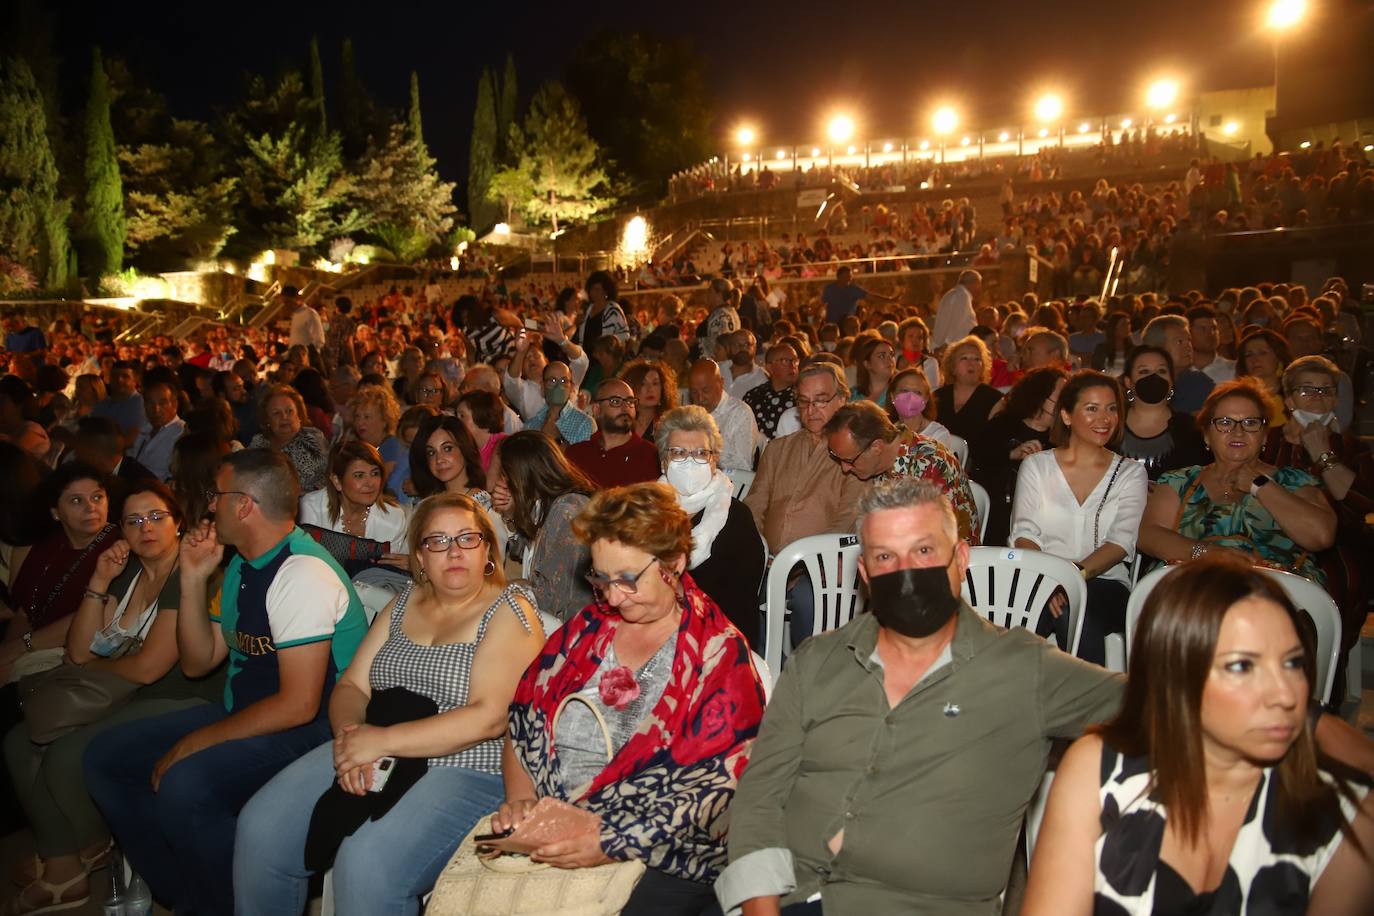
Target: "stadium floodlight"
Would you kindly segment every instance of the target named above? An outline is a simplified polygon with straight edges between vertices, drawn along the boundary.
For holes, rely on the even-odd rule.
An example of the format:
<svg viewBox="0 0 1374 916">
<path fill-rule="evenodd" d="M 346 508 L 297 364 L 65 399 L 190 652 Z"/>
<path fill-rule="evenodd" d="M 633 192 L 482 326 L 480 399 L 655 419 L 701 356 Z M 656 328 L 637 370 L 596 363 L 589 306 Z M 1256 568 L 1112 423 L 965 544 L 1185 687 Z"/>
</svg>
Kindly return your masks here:
<svg viewBox="0 0 1374 916">
<path fill-rule="evenodd" d="M 944 135 L 952 133 L 958 125 L 959 121 L 958 113 L 951 106 L 942 106 L 935 111 L 932 117 L 932 126 L 937 134 Z"/>
<path fill-rule="evenodd" d="M 786 151 L 782 149 L 778 149 L 776 153 L 776 159 L 782 160 L 786 158 Z"/>
<path fill-rule="evenodd" d="M 821 153 L 820 148 L 814 146 L 811 150 L 811 155 L 814 159 L 814 157 L 819 157 Z"/>
<path fill-rule="evenodd" d="M 853 136 L 855 129 L 855 123 L 852 117 L 846 114 L 837 114 L 830 119 L 827 125 L 827 134 L 830 140 L 835 143 L 845 143 Z"/>
<path fill-rule="evenodd" d="M 971 143 L 971 138 L 967 136 L 962 137 L 960 142 L 962 146 L 969 146 Z"/>
<path fill-rule="evenodd" d="M 853 145 L 847 146 L 846 153 L 852 156 L 857 152 L 857 148 Z"/>
<path fill-rule="evenodd" d="M 1041 138 L 1047 138 L 1049 134 L 1048 128 L 1041 128 L 1038 132 L 1038 136 Z"/>
<path fill-rule="evenodd" d="M 1086 134 L 1090 131 L 1090 126 L 1088 122 L 1082 122 L 1078 127 L 1078 133 L 1082 134 Z"/>
<path fill-rule="evenodd" d="M 745 125 L 737 128 L 735 135 L 735 139 L 741 147 L 747 147 L 753 144 L 757 138 L 757 132 L 755 128 L 751 126 Z"/>
<path fill-rule="evenodd" d="M 1009 133 L 1007 131 L 1003 131 L 998 134 L 998 141 L 1004 143 L 1008 141 L 1010 137 Z"/>
<path fill-rule="evenodd" d="M 1170 113 L 1165 116 L 1164 120 L 1166 124 L 1173 124 L 1177 121 L 1177 117 L 1175 113 Z"/>
<path fill-rule="evenodd" d="M 921 140 L 919 144 L 919 149 L 923 151 L 928 150 L 930 145 L 929 140 Z"/>
<path fill-rule="evenodd" d="M 1126 118 L 1121 121 L 1120 126 L 1123 129 L 1129 129 L 1133 126 L 1133 122 L 1131 118 Z"/>
<path fill-rule="evenodd" d="M 1223 127 L 1223 132 L 1229 136 L 1233 136 L 1237 134 L 1239 130 L 1239 124 L 1235 121 L 1228 121 Z"/>
<path fill-rule="evenodd" d="M 1307 3 L 1303 0 L 1274 0 L 1267 9 L 1266 22 L 1269 28 L 1275 31 L 1286 31 L 1298 25 L 1305 18 L 1307 11 Z"/>
<path fill-rule="evenodd" d="M 885 142 L 882 148 L 884 153 L 889 153 L 893 151 L 893 144 L 890 142 Z"/>
<path fill-rule="evenodd" d="M 1147 106 L 1153 109 L 1165 109 L 1172 105 L 1178 97 L 1179 91 L 1179 83 L 1175 80 L 1166 78 L 1154 81 L 1146 89 L 1145 99 Z"/>
<path fill-rule="evenodd" d="M 1051 123 L 1057 121 L 1062 115 L 1064 111 L 1064 105 L 1061 97 L 1053 92 L 1040 97 L 1034 104 L 1034 112 L 1037 120 L 1043 123 Z"/>
<path fill-rule="evenodd" d="M 742 156 L 743 162 L 747 163 L 751 161 L 751 154 L 746 152 Z"/>
</svg>

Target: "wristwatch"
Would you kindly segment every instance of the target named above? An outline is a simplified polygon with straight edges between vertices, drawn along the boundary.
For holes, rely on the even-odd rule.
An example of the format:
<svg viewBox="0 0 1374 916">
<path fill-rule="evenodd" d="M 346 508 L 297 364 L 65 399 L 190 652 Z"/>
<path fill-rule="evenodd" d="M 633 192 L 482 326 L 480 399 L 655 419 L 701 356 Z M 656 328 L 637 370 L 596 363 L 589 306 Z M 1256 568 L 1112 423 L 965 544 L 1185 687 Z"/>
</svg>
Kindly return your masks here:
<svg viewBox="0 0 1374 916">
<path fill-rule="evenodd" d="M 1268 476 L 1261 474 L 1254 478 L 1250 487 L 1250 495 L 1257 498 L 1260 489 L 1272 481 Z"/>
</svg>

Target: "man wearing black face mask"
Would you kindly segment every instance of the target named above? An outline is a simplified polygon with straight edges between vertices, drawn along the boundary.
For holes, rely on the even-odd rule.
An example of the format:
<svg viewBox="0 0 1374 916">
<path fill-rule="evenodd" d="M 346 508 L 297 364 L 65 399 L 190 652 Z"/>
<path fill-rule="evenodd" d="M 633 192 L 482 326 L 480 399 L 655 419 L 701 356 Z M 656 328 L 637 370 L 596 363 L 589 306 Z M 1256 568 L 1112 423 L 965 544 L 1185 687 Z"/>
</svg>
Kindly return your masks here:
<svg viewBox="0 0 1374 916">
<path fill-rule="evenodd" d="M 828 913 L 966 913 L 994 911 L 1007 879 L 1024 811 L 1042 775 L 1051 738 L 1078 736 L 1087 725 L 1108 719 L 1120 706 L 1121 678 L 1066 655 L 1025 629 L 1001 630 L 970 609 L 959 596 L 969 557 L 948 499 L 928 482 L 906 479 L 878 484 L 859 503 L 860 573 L 870 589 L 869 613 L 801 645 L 782 673 L 731 809 L 730 864 L 716 884 L 717 895 L 727 914 L 819 911 L 818 895 Z"/>
</svg>

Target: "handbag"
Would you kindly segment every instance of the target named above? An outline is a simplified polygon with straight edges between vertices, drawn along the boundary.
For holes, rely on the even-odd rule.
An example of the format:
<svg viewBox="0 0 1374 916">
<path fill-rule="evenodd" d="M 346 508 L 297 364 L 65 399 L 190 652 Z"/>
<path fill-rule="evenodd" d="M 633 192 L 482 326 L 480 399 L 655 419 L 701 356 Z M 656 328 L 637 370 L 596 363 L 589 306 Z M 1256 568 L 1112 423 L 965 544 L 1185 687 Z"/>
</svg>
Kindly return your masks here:
<svg viewBox="0 0 1374 916">
<path fill-rule="evenodd" d="M 20 703 L 28 728 L 30 741 L 35 744 L 46 745 L 81 727 L 99 720 L 128 700 L 140 685 L 112 672 L 66 663 L 47 671 L 26 676 L 19 681 L 18 688 Z"/>
<path fill-rule="evenodd" d="M 464 839 L 438 878 L 426 911 L 427 916 L 611 916 L 624 908 L 646 868 L 641 860 L 629 860 L 585 868 L 563 869 L 531 861 L 526 853 L 550 841 L 596 829 L 597 818 L 592 812 L 547 796 L 539 800 L 528 818 L 507 838 L 484 844 L 480 853 L 474 837 L 491 833 L 491 816 L 483 817 Z M 575 693 L 561 700 L 549 730 L 554 733 L 559 715 L 570 701 L 582 702 L 593 712 L 606 741 L 608 763 L 613 755 L 609 730 L 600 709 Z M 490 857 L 487 849 L 505 853 Z"/>
</svg>

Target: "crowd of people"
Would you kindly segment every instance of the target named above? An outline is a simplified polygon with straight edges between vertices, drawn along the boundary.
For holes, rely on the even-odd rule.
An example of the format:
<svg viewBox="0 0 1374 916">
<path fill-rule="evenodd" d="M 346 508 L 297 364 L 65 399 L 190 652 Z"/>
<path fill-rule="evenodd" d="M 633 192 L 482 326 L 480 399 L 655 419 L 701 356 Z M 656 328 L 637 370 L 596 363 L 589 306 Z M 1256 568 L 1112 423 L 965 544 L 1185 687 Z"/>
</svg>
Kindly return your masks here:
<svg viewBox="0 0 1374 916">
<path fill-rule="evenodd" d="M 846 268 L 810 303 L 770 299 L 764 278 L 711 277 L 695 311 L 673 296 L 629 308 L 605 271 L 544 301 L 520 301 L 491 287 L 438 309 L 427 299 L 357 310 L 346 296 L 315 307 L 290 288 L 280 328 L 203 327 L 185 340 L 120 341 L 98 316 L 40 327 L 21 313 L 6 317 L 8 372 L 0 382 L 0 555 L 6 624 L 0 655 L 10 827 L 29 824 L 36 853 L 14 867 L 16 914 L 79 906 L 116 848 L 164 904 L 184 913 L 302 913 L 312 875 L 331 869 L 340 913 L 415 912 L 484 814 L 498 834 L 540 817 L 550 799 L 574 803 L 597 827 L 525 849 L 558 869 L 643 863 L 624 913 L 790 912 L 994 912 L 1051 740 L 1078 738 L 1064 759 L 1028 884 L 1027 912 L 1086 910 L 1090 899 L 1130 914 L 1268 894 L 1286 912 L 1366 913 L 1374 897 L 1374 801 L 1366 793 L 1374 746 L 1335 715 L 1345 687 L 1311 704 L 1314 648 L 1292 603 L 1255 568 L 1294 571 L 1327 589 L 1343 613 L 1341 659 L 1359 637 L 1372 597 L 1359 561 L 1373 549 L 1374 456 L 1354 432 L 1354 368 L 1332 340 L 1358 339 L 1357 303 L 1340 277 L 1315 290 L 1282 282 L 1206 294 L 992 298 L 973 269 L 931 303 L 866 290 Z M 1081 639 L 1068 630 L 1063 593 L 1048 595 L 1039 633 L 994 628 L 959 599 L 972 545 L 1040 550 L 1073 563 L 1088 585 Z M 818 635 L 815 583 L 802 565 L 786 572 L 790 656 L 782 672 L 763 670 L 761 590 L 773 557 L 801 537 L 856 533 L 870 612 Z M 1179 565 L 1146 603 L 1128 677 L 1104 669 L 1108 636 L 1124 632 L 1131 575 L 1158 562 Z"/>
</svg>

